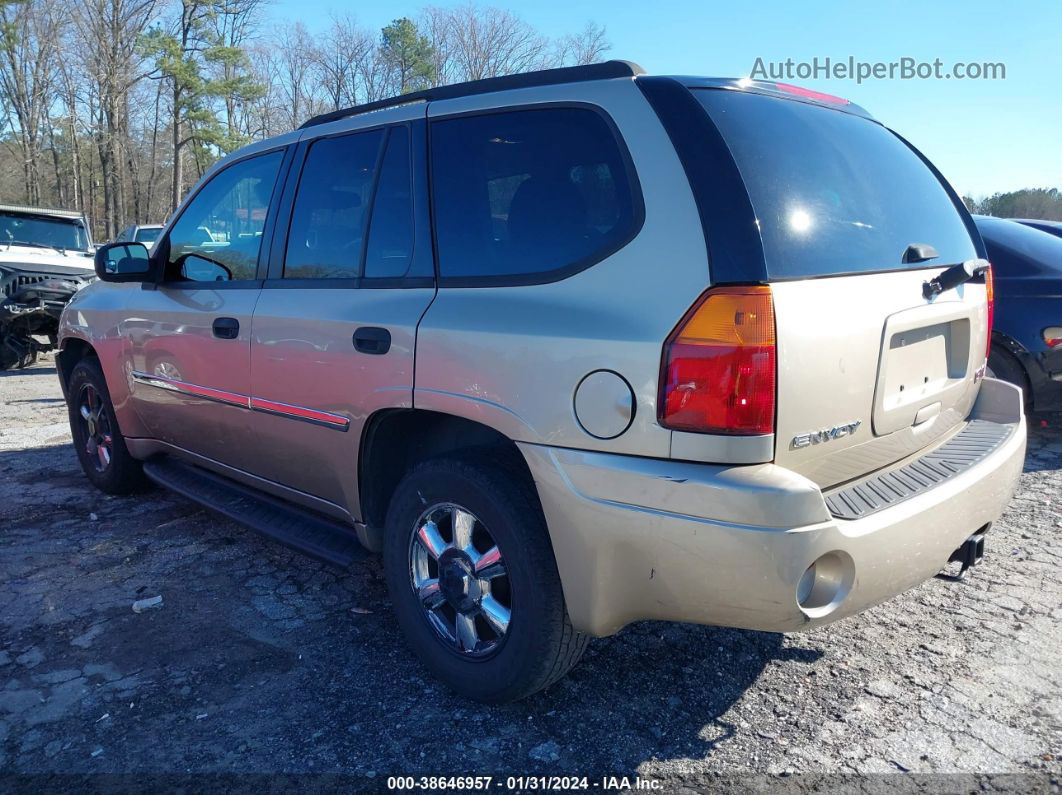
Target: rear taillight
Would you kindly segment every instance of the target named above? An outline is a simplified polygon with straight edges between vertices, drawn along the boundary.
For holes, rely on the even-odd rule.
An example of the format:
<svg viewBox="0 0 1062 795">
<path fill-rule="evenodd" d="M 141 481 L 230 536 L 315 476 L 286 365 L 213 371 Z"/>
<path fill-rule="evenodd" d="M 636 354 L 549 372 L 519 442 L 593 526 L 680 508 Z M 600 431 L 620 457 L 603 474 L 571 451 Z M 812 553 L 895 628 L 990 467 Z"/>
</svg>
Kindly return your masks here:
<svg viewBox="0 0 1062 795">
<path fill-rule="evenodd" d="M 985 277 L 987 308 L 987 327 L 986 360 L 991 352 L 992 332 L 994 317 L 994 282 L 991 264 L 985 271 Z"/>
<path fill-rule="evenodd" d="M 1049 348 L 1055 348 L 1062 347 L 1062 327 L 1049 327 L 1043 331 L 1043 337 L 1045 342 Z"/>
<path fill-rule="evenodd" d="M 690 310 L 664 343 L 658 416 L 661 425 L 676 430 L 739 435 L 774 433 L 776 377 L 775 321 L 770 286 L 716 288 L 707 291 Z"/>
</svg>

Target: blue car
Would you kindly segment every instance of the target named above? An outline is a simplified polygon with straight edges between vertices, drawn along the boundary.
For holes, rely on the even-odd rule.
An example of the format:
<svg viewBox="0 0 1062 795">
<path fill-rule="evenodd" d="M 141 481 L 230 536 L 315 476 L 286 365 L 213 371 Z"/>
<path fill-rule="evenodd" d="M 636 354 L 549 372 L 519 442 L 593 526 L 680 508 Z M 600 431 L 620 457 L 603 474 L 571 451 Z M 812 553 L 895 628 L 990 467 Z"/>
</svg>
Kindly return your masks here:
<svg viewBox="0 0 1062 795">
<path fill-rule="evenodd" d="M 1016 218 L 1010 219 L 1025 225 L 1053 235 L 1057 237 L 1062 237 L 1062 221 L 1058 221 L 1035 219 L 1026 219 Z"/>
<path fill-rule="evenodd" d="M 985 216 L 973 216 L 985 244 L 993 269 L 995 293 L 995 311 L 989 369 L 994 376 L 1021 386 L 1025 391 L 1027 407 L 1033 411 L 1062 411 L 1062 238 L 1015 221 Z"/>
</svg>

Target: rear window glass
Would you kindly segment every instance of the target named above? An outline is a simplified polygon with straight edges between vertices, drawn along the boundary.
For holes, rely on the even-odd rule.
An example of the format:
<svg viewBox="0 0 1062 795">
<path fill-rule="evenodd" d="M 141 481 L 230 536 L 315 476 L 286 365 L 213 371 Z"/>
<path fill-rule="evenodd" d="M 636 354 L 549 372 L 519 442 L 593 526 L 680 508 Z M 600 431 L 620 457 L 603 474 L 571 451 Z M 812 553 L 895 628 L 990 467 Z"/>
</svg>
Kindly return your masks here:
<svg viewBox="0 0 1062 795">
<path fill-rule="evenodd" d="M 565 274 L 556 272 L 584 267 L 618 249 L 635 233 L 638 221 L 635 187 L 631 184 L 620 146 L 606 121 L 592 109 L 554 108 L 500 112 L 464 116 L 432 123 L 431 140 L 434 205 L 440 276 L 534 282 Z"/>
<path fill-rule="evenodd" d="M 976 223 L 988 250 L 989 258 L 997 275 L 1002 277 L 1051 273 L 1062 273 L 1062 239 L 1040 230 L 1013 221 L 990 218 L 977 218 Z"/>
<path fill-rule="evenodd" d="M 978 256 L 958 210 L 937 178 L 904 142 L 881 125 L 854 115 L 801 102 L 726 90 L 692 89 L 725 139 L 745 182 L 759 224 L 767 271 L 771 279 L 801 278 L 955 264 Z M 941 256 L 926 263 L 902 264 L 902 256 L 909 245 L 917 243 L 932 245 Z"/>
</svg>

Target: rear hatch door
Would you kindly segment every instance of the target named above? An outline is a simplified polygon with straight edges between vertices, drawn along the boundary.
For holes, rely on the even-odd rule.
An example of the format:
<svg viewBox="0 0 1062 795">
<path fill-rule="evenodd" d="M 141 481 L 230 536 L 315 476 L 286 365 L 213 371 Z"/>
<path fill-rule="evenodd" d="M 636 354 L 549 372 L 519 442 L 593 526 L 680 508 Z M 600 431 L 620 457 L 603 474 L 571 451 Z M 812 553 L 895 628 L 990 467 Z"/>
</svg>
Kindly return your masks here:
<svg viewBox="0 0 1062 795">
<path fill-rule="evenodd" d="M 963 421 L 972 407 L 985 358 L 987 326 L 986 286 L 982 279 L 968 281 L 927 300 L 922 285 L 950 266 L 981 257 L 981 242 L 971 234 L 972 223 L 937 173 L 901 138 L 871 119 L 816 103 L 723 89 L 693 89 L 731 150 L 749 195 L 763 247 L 765 274 L 774 294 L 777 344 L 776 462 L 828 487 L 882 468 L 938 441 Z"/>
</svg>

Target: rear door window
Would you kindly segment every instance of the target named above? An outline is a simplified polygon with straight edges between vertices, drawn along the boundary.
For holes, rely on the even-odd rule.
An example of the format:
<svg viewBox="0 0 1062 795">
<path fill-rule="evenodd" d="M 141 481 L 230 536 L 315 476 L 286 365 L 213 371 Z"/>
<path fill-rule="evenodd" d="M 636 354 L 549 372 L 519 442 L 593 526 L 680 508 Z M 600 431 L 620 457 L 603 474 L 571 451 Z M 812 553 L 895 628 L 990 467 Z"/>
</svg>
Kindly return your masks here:
<svg viewBox="0 0 1062 795">
<path fill-rule="evenodd" d="M 632 238 L 640 224 L 641 202 L 626 155 L 605 117 L 590 108 L 563 107 L 478 114 L 434 121 L 431 128 L 432 188 L 440 277 L 465 283 L 537 283 L 560 278 L 588 266 L 617 250 Z"/>
<path fill-rule="evenodd" d="M 343 280 L 402 278 L 408 274 L 413 253 L 414 228 L 412 174 L 410 160 L 410 131 L 404 124 L 385 129 L 377 129 L 317 140 L 309 147 L 298 184 L 288 234 L 283 273 L 284 279 L 320 279 Z"/>
<path fill-rule="evenodd" d="M 413 251 L 413 209 L 409 133 L 408 128 L 403 126 L 390 129 L 375 193 L 363 275 L 367 278 L 392 278 L 405 276 L 409 268 Z"/>
<path fill-rule="evenodd" d="M 852 114 L 801 102 L 730 90 L 691 89 L 722 134 L 736 162 L 752 202 L 762 240 L 767 271 L 771 279 L 789 279 L 948 265 L 977 257 L 975 246 L 961 215 L 941 182 L 912 149 L 884 126 Z M 933 245 L 940 256 L 925 263 L 902 264 L 907 247 L 916 243 Z"/>
<path fill-rule="evenodd" d="M 352 279 L 359 278 L 377 161 L 386 130 L 375 130 L 317 140 L 310 147 L 302 170 L 291 219 L 284 263 L 284 278 Z"/>
</svg>

